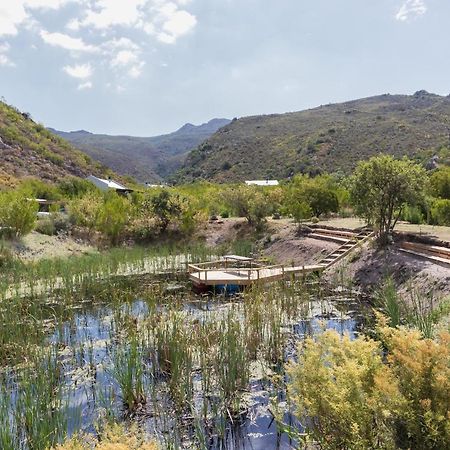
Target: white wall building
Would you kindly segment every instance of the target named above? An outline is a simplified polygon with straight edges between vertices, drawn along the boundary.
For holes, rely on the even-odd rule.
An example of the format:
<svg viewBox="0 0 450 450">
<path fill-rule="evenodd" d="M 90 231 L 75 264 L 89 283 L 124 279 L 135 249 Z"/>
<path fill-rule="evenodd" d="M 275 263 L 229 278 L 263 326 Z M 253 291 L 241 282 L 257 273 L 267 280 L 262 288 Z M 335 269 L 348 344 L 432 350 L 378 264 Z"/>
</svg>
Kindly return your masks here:
<svg viewBox="0 0 450 450">
<path fill-rule="evenodd" d="M 279 184 L 278 180 L 249 180 L 244 182 L 248 185 L 265 186 L 278 186 Z"/>
<path fill-rule="evenodd" d="M 100 190 L 104 191 L 111 190 L 109 189 L 114 190 L 119 193 L 125 193 L 130 192 L 133 190 L 131 189 L 126 187 L 110 179 L 104 179 L 96 177 L 92 175 L 91 175 L 86 178 L 90 181 L 100 189 Z"/>
</svg>

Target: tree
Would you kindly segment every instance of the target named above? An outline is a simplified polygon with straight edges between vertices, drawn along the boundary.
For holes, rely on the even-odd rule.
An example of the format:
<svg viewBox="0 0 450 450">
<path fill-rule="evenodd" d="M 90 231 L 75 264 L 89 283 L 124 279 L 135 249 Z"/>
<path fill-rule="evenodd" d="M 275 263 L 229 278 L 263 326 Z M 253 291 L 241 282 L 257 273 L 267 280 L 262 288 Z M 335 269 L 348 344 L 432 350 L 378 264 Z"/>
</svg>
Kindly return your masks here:
<svg viewBox="0 0 450 450">
<path fill-rule="evenodd" d="M 430 178 L 430 182 L 431 192 L 433 196 L 438 197 L 444 199 L 450 199 L 450 167 L 444 167 L 437 170 L 432 174 Z"/>
<path fill-rule="evenodd" d="M 252 186 L 239 186 L 241 187 L 230 188 L 224 191 L 223 196 L 226 205 L 237 217 L 245 217 L 250 225 L 253 226 L 260 227 L 264 221 L 266 217 L 270 212 L 270 205 L 266 197 L 259 188 Z"/>
<path fill-rule="evenodd" d="M 351 198 L 356 214 L 366 219 L 369 224 L 374 226 L 378 234 L 379 242 L 385 245 L 388 241 L 388 237 L 395 226 L 402 212 L 403 207 L 407 204 L 414 205 L 423 197 L 427 178 L 425 170 L 420 166 L 407 159 L 397 160 L 388 155 L 380 155 L 371 158 L 366 162 L 360 162 L 353 175 L 351 185 Z"/>
<path fill-rule="evenodd" d="M 339 208 L 339 203 L 337 195 L 337 189 L 333 180 L 330 176 L 319 176 L 314 178 L 298 175 L 293 180 L 287 192 L 285 200 L 285 206 L 288 213 L 292 215 L 297 222 L 301 220 L 310 218 L 313 215 L 317 217 L 332 212 L 337 212 Z"/>
<path fill-rule="evenodd" d="M 172 220 L 179 218 L 182 213 L 182 208 L 180 199 L 178 195 L 172 195 L 168 190 L 163 190 L 158 194 L 150 198 L 149 203 L 153 212 L 157 219 L 160 225 L 160 231 L 162 232 L 166 231 L 167 228 Z"/>
</svg>

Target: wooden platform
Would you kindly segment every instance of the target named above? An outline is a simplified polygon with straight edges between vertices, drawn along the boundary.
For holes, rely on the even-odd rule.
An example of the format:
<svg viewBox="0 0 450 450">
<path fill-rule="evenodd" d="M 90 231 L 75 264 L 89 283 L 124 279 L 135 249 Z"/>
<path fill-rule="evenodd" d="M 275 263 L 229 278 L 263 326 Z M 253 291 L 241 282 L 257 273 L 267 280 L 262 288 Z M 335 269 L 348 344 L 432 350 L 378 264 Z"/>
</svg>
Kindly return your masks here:
<svg viewBox="0 0 450 450">
<path fill-rule="evenodd" d="M 192 264 L 188 265 L 189 275 L 190 280 L 196 285 L 212 286 L 225 285 L 237 285 L 244 286 L 252 284 L 272 282 L 278 280 L 287 279 L 293 276 L 308 274 L 314 272 L 320 272 L 324 270 L 325 266 L 321 264 L 301 266 L 290 266 L 278 265 L 268 266 L 258 261 L 245 259 L 244 266 L 238 264 L 238 260 L 234 260 L 229 257 L 225 258 L 215 262 L 210 263 Z"/>
<path fill-rule="evenodd" d="M 354 232 L 336 231 L 337 237 L 333 235 L 333 230 L 320 230 L 326 238 L 335 237 L 341 245 L 340 247 L 315 264 L 300 266 L 275 265 L 271 266 L 264 262 L 235 255 L 228 255 L 217 261 L 188 265 L 189 277 L 195 287 L 203 287 L 229 285 L 245 286 L 253 284 L 266 283 L 298 276 L 303 276 L 314 272 L 319 273 L 325 270 L 348 254 L 364 242 L 373 237 L 373 232 L 369 230 Z"/>
</svg>

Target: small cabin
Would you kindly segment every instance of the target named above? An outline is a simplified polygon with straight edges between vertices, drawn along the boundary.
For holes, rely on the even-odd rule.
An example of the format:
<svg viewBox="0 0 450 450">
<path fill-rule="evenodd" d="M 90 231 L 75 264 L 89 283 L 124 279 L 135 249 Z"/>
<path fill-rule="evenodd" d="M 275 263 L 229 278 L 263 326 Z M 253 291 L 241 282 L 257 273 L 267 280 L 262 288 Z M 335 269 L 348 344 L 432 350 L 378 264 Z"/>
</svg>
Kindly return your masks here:
<svg viewBox="0 0 450 450">
<path fill-rule="evenodd" d="M 112 180 L 111 178 L 107 179 L 103 179 L 92 175 L 85 178 L 90 181 L 102 191 L 115 190 L 119 194 L 127 194 L 133 192 L 133 189 L 124 186 L 117 182 Z"/>
</svg>

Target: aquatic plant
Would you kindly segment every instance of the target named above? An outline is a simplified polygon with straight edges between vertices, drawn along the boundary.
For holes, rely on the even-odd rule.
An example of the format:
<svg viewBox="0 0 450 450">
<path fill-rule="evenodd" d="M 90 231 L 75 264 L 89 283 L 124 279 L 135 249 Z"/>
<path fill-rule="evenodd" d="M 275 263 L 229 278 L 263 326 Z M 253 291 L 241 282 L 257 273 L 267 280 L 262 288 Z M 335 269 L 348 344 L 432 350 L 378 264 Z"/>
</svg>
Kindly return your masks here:
<svg viewBox="0 0 450 450">
<path fill-rule="evenodd" d="M 113 365 L 112 374 L 120 388 L 123 404 L 128 414 L 133 412 L 146 403 L 145 384 L 145 362 L 141 343 L 138 341 L 138 337 L 134 334 L 126 344 L 122 345 L 115 349 L 113 359 Z"/>
</svg>

